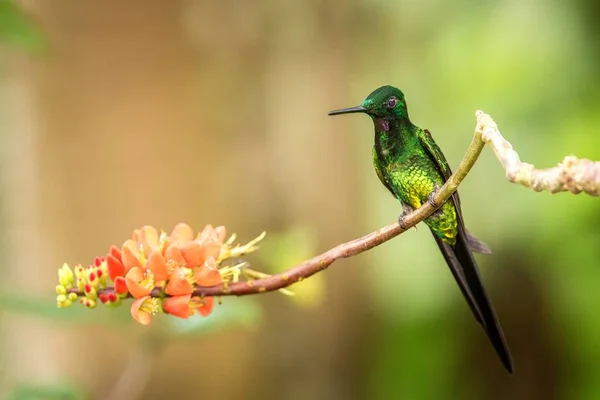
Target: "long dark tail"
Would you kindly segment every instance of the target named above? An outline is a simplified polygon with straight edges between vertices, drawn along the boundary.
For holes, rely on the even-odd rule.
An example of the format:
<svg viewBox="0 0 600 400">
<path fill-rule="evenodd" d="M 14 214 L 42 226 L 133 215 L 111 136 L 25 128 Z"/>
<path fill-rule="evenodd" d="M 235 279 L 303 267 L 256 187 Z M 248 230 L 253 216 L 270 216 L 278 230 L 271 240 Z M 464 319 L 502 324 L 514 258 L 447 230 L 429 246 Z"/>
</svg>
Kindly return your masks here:
<svg viewBox="0 0 600 400">
<path fill-rule="evenodd" d="M 463 227 L 459 226 L 456 244 L 452 246 L 442 241 L 436 234 L 432 232 L 435 239 L 460 289 L 476 319 L 482 326 L 507 371 L 512 374 L 513 372 L 513 364 L 510 352 L 502 330 L 482 282 L 474 257 L 470 248 L 466 233 Z"/>
</svg>

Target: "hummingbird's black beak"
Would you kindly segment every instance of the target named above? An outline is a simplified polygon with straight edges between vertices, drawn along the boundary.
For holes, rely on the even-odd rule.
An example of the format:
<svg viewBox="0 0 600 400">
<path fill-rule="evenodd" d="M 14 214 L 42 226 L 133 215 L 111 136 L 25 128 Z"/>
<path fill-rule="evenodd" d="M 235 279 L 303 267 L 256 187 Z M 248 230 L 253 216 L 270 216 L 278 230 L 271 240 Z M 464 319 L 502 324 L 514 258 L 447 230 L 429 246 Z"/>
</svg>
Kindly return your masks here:
<svg viewBox="0 0 600 400">
<path fill-rule="evenodd" d="M 367 109 L 361 105 L 358 106 L 335 110 L 329 112 L 328 115 L 333 116 L 331 115 L 336 115 L 352 113 L 363 113 L 367 111 Z"/>
</svg>

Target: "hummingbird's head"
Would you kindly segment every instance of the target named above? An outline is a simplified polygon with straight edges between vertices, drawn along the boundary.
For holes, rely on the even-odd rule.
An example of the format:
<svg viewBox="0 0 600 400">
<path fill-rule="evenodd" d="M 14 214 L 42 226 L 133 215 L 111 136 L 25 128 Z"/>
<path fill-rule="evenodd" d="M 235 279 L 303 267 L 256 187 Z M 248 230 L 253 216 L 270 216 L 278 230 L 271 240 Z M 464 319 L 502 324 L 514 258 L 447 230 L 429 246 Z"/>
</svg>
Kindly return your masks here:
<svg viewBox="0 0 600 400">
<path fill-rule="evenodd" d="M 366 113 L 375 120 L 408 119 L 407 108 L 403 92 L 399 89 L 392 86 L 382 86 L 374 91 L 358 106 L 331 111 L 327 115 L 337 115 L 351 113 Z"/>
</svg>

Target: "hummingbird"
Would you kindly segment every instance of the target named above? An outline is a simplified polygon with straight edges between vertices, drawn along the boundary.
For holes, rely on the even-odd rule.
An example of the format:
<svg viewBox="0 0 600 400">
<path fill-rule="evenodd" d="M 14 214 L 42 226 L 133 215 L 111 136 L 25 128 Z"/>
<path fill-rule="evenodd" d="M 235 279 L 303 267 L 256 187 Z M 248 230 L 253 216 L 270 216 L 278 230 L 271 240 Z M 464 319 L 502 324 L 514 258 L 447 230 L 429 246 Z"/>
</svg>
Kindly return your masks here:
<svg viewBox="0 0 600 400">
<path fill-rule="evenodd" d="M 374 124 L 374 145 L 372 149 L 372 160 L 377 176 L 381 182 L 401 204 L 402 211 L 398 219 L 400 226 L 405 228 L 404 217 L 425 203 L 430 202 L 437 210 L 423 221 L 429 228 L 440 250 L 476 320 L 483 328 L 506 370 L 512 375 L 513 371 L 512 358 L 502 330 L 481 279 L 473 252 L 488 254 L 492 252 L 487 245 L 473 236 L 467 231 L 462 214 L 458 192 L 454 193 L 445 203 L 438 207 L 433 200 L 433 194 L 442 186 L 452 173 L 446 158 L 428 130 L 414 125 L 410 120 L 404 95 L 400 89 L 392 86 L 382 86 L 374 91 L 358 106 L 330 111 L 327 115 L 336 115 L 354 113 L 364 113 L 371 117 Z"/>
</svg>

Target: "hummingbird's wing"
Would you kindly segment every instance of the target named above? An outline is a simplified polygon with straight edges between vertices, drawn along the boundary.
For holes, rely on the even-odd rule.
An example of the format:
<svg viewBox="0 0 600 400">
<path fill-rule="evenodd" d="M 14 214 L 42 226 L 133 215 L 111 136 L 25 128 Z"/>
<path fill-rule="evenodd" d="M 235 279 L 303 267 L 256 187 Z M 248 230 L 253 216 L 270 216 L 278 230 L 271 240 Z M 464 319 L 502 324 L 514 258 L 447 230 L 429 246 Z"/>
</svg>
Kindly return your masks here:
<svg viewBox="0 0 600 400">
<path fill-rule="evenodd" d="M 418 129 L 418 136 L 422 145 L 428 152 L 430 156 L 436 164 L 439 170 L 442 174 L 445 180 L 448 180 L 452 174 L 451 169 L 444 155 L 439 147 L 433 139 L 430 132 L 426 129 Z M 484 254 L 490 254 L 491 251 L 487 245 L 469 233 L 464 223 L 458 190 L 452 194 L 452 198 L 460 225 L 464 226 L 467 241 L 472 251 Z"/>
<path fill-rule="evenodd" d="M 472 251 L 462 216 L 458 195 L 456 191 L 451 198 L 458 217 L 458 231 L 455 245 L 451 245 L 443 241 L 434 233 L 436 241 L 452 273 L 476 319 L 483 327 L 497 353 L 508 371 L 512 374 L 513 368 L 512 359 L 501 328 L 482 282 Z M 441 150 L 434 141 L 429 131 L 418 129 L 418 136 L 421 143 L 446 180 L 451 176 L 451 170 Z"/>
</svg>

